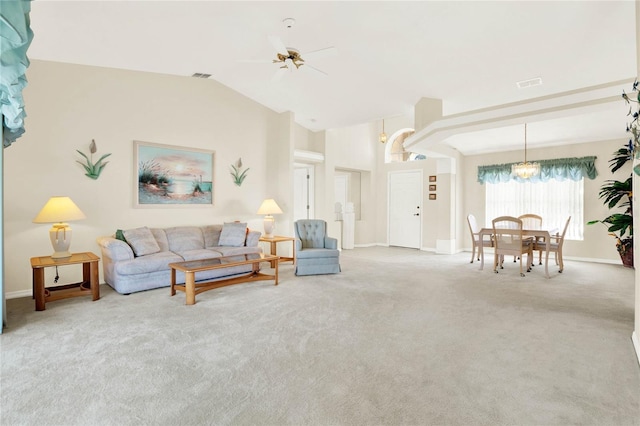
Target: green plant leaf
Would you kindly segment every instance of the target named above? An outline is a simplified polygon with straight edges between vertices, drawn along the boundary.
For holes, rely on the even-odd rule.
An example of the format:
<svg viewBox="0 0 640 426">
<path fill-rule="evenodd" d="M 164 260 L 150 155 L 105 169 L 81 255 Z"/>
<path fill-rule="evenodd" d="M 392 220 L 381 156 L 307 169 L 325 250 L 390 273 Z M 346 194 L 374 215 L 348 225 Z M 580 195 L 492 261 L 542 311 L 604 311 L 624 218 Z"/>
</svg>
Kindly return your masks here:
<svg viewBox="0 0 640 426">
<path fill-rule="evenodd" d="M 90 163 L 90 161 L 88 157 L 82 152 L 78 150 L 75 150 L 86 159 L 87 163 Z"/>
</svg>

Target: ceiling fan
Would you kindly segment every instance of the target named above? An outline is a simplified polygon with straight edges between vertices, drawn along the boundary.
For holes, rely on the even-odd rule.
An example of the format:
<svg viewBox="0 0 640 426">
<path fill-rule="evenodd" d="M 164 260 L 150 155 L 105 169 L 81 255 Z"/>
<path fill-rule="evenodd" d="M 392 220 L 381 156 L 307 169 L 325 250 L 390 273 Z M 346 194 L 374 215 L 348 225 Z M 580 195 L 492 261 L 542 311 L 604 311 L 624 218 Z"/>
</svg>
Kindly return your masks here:
<svg viewBox="0 0 640 426">
<path fill-rule="evenodd" d="M 290 47 L 286 47 L 282 41 L 278 36 L 268 36 L 269 41 L 276 51 L 276 58 L 269 61 L 249 61 L 252 62 L 267 62 L 281 64 L 271 80 L 279 80 L 285 74 L 294 70 L 309 71 L 320 76 L 327 76 L 327 73 L 315 67 L 308 64 L 307 60 L 316 60 L 324 57 L 331 56 L 337 53 L 336 47 L 329 47 L 305 53 L 301 53 L 298 49 Z"/>
</svg>

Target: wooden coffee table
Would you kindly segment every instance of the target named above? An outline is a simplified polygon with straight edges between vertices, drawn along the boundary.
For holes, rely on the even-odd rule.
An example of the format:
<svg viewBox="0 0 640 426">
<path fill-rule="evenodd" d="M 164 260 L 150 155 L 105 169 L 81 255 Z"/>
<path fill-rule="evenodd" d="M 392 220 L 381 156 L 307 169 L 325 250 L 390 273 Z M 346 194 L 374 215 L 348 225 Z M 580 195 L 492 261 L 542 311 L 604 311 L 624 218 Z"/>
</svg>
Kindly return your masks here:
<svg viewBox="0 0 640 426">
<path fill-rule="evenodd" d="M 190 261 L 172 263 L 168 264 L 171 269 L 171 296 L 176 295 L 176 290 L 185 292 L 186 296 L 186 304 L 191 305 L 195 304 L 195 295 L 216 288 L 237 284 L 263 280 L 274 280 L 276 285 L 278 285 L 278 256 L 259 254 L 245 254 Z M 247 264 L 252 264 L 252 271 L 248 272 L 244 275 L 212 281 L 205 281 L 196 283 L 195 276 L 196 273 L 210 270 L 230 268 Z M 263 262 L 268 262 L 274 264 L 275 271 L 273 275 L 262 273 L 259 269 L 259 264 Z M 176 271 L 182 271 L 185 275 L 185 284 L 180 284 L 176 283 Z"/>
</svg>

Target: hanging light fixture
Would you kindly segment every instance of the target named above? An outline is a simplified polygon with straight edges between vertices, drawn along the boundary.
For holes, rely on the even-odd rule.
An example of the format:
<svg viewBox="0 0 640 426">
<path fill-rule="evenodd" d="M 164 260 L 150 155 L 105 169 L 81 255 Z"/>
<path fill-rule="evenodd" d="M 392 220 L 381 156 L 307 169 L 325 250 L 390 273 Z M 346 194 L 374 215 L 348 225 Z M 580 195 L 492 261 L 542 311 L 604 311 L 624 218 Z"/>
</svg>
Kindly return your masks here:
<svg viewBox="0 0 640 426">
<path fill-rule="evenodd" d="M 380 133 L 379 138 L 380 143 L 384 144 L 385 143 L 387 142 L 387 136 L 385 132 L 384 131 L 384 118 L 382 121 L 382 133 Z"/>
<path fill-rule="evenodd" d="M 535 162 L 527 162 L 527 125 L 525 122 L 524 129 L 524 139 L 525 143 L 524 156 L 524 162 L 515 164 L 512 165 L 512 174 L 519 177 L 523 179 L 527 179 L 534 176 L 538 175 L 540 171 L 540 164 Z"/>
</svg>

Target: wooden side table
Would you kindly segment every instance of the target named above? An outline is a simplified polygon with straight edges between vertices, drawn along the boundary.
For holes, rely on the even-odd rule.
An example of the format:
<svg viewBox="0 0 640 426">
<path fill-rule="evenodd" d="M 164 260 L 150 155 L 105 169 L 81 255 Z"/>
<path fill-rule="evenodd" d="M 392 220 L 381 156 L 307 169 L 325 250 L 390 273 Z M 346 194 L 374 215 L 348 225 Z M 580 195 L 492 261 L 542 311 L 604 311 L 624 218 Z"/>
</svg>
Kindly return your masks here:
<svg viewBox="0 0 640 426">
<path fill-rule="evenodd" d="M 284 262 L 291 261 L 295 265 L 296 260 L 295 257 L 295 237 L 276 236 L 270 237 L 262 236 L 258 241 L 265 242 L 270 242 L 270 254 L 277 256 L 277 243 L 291 241 L 292 243 L 292 257 L 283 256 L 279 256 L 279 262 Z M 274 262 L 271 262 L 271 267 L 273 268 L 275 267 Z"/>
<path fill-rule="evenodd" d="M 100 298 L 99 289 L 99 280 L 98 263 L 101 258 L 90 252 L 84 252 L 82 253 L 73 253 L 71 257 L 60 259 L 54 259 L 50 256 L 35 257 L 31 258 L 31 263 L 33 278 L 33 289 L 36 311 L 43 311 L 47 302 L 74 297 L 87 296 L 91 295 L 94 302 Z M 44 270 L 48 267 L 72 265 L 75 264 L 82 264 L 83 270 L 83 282 L 45 288 L 44 279 Z"/>
</svg>

